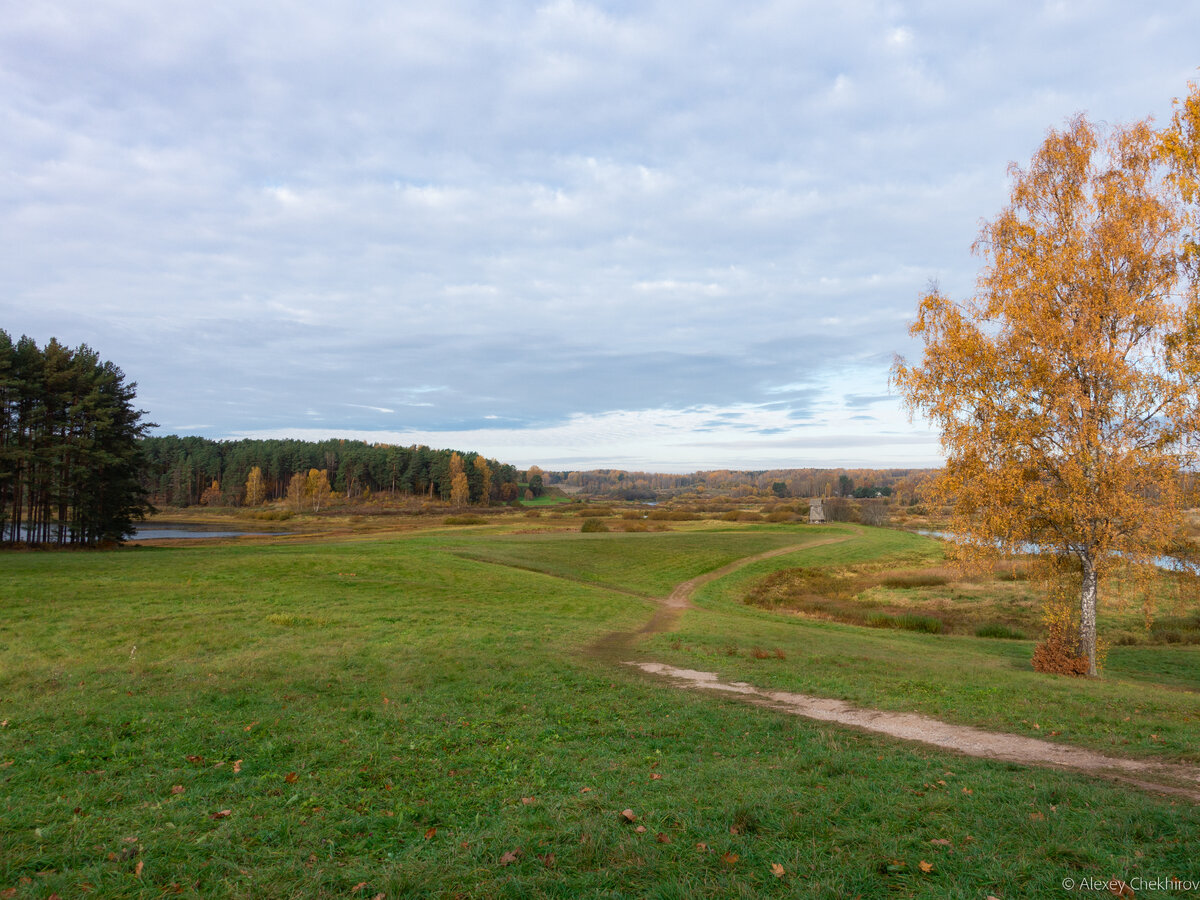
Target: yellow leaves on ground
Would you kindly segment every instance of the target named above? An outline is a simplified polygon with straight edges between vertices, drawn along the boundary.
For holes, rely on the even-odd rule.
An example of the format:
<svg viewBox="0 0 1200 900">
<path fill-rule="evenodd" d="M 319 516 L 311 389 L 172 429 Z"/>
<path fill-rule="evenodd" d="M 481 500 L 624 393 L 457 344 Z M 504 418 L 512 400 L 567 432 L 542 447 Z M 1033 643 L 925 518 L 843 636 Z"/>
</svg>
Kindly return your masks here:
<svg viewBox="0 0 1200 900">
<path fill-rule="evenodd" d="M 785 870 L 781 863 L 773 863 L 770 868 L 773 875 L 777 878 L 782 878 L 785 874 Z"/>
</svg>

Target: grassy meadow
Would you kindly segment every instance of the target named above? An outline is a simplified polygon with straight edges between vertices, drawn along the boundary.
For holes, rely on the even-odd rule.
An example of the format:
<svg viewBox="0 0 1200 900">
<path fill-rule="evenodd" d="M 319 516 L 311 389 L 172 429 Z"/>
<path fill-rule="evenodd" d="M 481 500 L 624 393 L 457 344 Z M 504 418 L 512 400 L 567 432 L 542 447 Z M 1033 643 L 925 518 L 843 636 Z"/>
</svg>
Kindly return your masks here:
<svg viewBox="0 0 1200 900">
<path fill-rule="evenodd" d="M 75 553 L 10 552 L 0 561 L 0 897 L 713 897 L 1057 897 L 1063 878 L 1199 878 L 1200 809 L 1188 802 L 1080 775 L 972 759 L 672 688 L 587 649 L 607 633 L 639 629 L 673 585 L 750 555 L 801 545 L 702 586 L 674 632 L 648 637 L 627 655 L 719 672 L 722 676 L 1078 744 L 1130 756 L 1200 762 L 1200 648 L 1180 644 L 1113 646 L 1100 683 L 1037 675 L 1028 666 L 1033 641 L 874 628 L 744 602 L 770 578 L 799 568 L 832 573 L 923 569 L 941 561 L 937 542 L 902 532 L 841 526 L 692 522 L 649 533 L 579 534 L 579 521 L 516 520 L 476 526 L 415 529 L 391 534 L 187 544 Z"/>
</svg>

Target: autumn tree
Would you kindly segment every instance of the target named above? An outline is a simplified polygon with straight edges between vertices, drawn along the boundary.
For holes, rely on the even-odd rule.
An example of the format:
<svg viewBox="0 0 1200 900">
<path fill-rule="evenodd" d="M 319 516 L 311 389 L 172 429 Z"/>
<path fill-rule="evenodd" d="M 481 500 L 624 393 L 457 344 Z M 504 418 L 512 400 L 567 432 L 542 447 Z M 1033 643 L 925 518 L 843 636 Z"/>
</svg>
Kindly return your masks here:
<svg viewBox="0 0 1200 900">
<path fill-rule="evenodd" d="M 297 471 L 289 480 L 287 492 L 287 499 L 289 507 L 296 512 L 300 512 L 303 506 L 305 499 L 307 483 L 307 479 L 305 475 Z"/>
<path fill-rule="evenodd" d="M 466 505 L 469 501 L 469 483 L 464 468 L 461 456 L 456 452 L 450 456 L 450 470 L 451 490 L 450 501 L 452 505 L 457 506 Z"/>
<path fill-rule="evenodd" d="M 305 478 L 304 495 L 310 504 L 313 512 L 319 512 L 322 507 L 327 504 L 332 495 L 332 491 L 327 471 L 323 469 L 319 470 L 312 467 Z"/>
<path fill-rule="evenodd" d="M 983 228 L 974 250 L 985 259 L 975 296 L 959 304 L 933 287 L 922 299 L 911 333 L 926 344 L 921 366 L 897 359 L 892 378 L 909 406 L 939 425 L 946 464 L 936 485 L 939 498 L 952 503 L 956 552 L 963 558 L 1018 554 L 1034 545 L 1073 600 L 1070 618 L 1059 623 L 1088 675 L 1097 674 L 1096 611 L 1104 578 L 1120 566 L 1151 565 L 1156 557 L 1175 550 L 1183 521 L 1179 474 L 1196 462 L 1190 442 L 1197 425 L 1200 319 L 1193 280 L 1180 276 L 1182 207 L 1156 160 L 1158 137 L 1148 121 L 1102 131 L 1078 115 L 1062 131 L 1051 130 L 1027 170 L 1012 166 L 1011 204 Z"/>
<path fill-rule="evenodd" d="M 262 505 L 265 500 L 266 492 L 261 467 L 255 466 L 249 471 L 245 487 L 245 505 L 253 507 Z"/>
</svg>

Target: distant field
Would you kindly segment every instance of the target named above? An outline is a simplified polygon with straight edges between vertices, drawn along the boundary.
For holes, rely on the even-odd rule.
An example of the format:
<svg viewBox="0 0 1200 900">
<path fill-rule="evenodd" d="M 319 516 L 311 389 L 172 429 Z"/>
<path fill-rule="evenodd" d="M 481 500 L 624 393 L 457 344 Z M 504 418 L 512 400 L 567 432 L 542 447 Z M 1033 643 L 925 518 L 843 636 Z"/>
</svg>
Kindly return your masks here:
<svg viewBox="0 0 1200 900">
<path fill-rule="evenodd" d="M 513 534 L 493 526 L 331 540 L 144 548 L 107 553 L 5 553 L 0 558 L 0 889 L 16 896 L 417 897 L 1058 896 L 1063 877 L 1199 877 L 1200 812 L 1195 806 L 1082 776 L 965 758 L 673 689 L 588 655 L 584 649 L 607 632 L 640 627 L 672 585 L 755 553 L 832 537 L 846 539 L 756 563 L 702 588 L 676 633 L 652 637 L 629 655 L 722 672 L 729 677 L 1152 758 L 1200 761 L 1200 652 L 1186 645 L 1115 647 L 1102 683 L 1038 676 L 1027 665 L 1032 643 L 857 627 L 748 606 L 741 601 L 767 574 L 792 567 L 839 568 L 878 561 L 900 568 L 936 563 L 941 551 L 933 541 L 891 530 L 712 524 L 647 534 Z"/>
</svg>

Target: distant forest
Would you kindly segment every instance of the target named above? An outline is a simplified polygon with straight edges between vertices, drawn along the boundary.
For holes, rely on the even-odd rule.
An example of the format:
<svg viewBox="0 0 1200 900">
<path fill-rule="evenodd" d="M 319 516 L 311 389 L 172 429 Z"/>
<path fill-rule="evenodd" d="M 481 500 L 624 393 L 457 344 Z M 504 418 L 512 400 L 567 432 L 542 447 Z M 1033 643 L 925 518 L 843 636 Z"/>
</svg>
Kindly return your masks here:
<svg viewBox="0 0 1200 900">
<path fill-rule="evenodd" d="M 325 471 L 330 488 L 350 500 L 382 493 L 424 496 L 447 501 L 462 501 L 461 490 L 455 495 L 453 450 L 414 446 L 400 446 L 334 439 L 318 442 L 291 440 L 254 440 L 216 441 L 201 437 L 146 437 L 141 443 L 146 460 L 142 483 L 155 506 L 185 507 L 198 504 L 234 506 L 247 504 L 247 484 L 254 468 L 261 470 L 261 498 L 251 498 L 253 504 L 286 498 L 294 475 L 306 476 L 311 470 Z M 467 484 L 469 503 L 504 502 L 518 498 L 520 473 L 514 466 L 485 459 L 474 452 L 457 452 Z"/>
<path fill-rule="evenodd" d="M 911 503 L 934 470 L 926 469 L 810 468 L 764 470 L 716 470 L 684 474 L 633 472 L 613 469 L 565 472 L 545 472 L 546 484 L 558 486 L 567 492 L 632 500 L 644 500 L 691 494 L 726 495 L 734 498 L 760 495 L 773 495 L 780 498 L 835 497 L 859 498 L 894 497 L 896 502 Z"/>
</svg>

